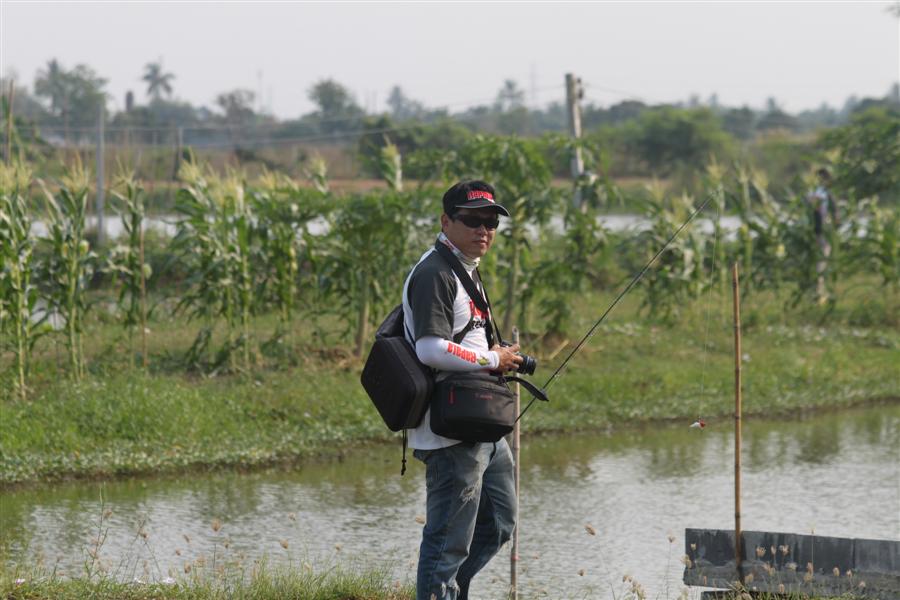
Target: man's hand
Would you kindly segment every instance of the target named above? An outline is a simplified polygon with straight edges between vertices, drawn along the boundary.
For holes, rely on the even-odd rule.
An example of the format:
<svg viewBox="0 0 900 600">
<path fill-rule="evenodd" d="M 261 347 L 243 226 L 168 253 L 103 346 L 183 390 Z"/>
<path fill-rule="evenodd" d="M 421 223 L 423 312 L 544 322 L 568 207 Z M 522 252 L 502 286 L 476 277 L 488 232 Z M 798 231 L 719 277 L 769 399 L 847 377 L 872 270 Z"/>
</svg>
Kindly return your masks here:
<svg viewBox="0 0 900 600">
<path fill-rule="evenodd" d="M 513 344 L 509 346 L 494 345 L 491 350 L 497 352 L 499 359 L 499 365 L 497 370 L 503 372 L 516 370 L 523 361 L 522 357 L 516 354 L 520 348 L 519 344 Z"/>
</svg>

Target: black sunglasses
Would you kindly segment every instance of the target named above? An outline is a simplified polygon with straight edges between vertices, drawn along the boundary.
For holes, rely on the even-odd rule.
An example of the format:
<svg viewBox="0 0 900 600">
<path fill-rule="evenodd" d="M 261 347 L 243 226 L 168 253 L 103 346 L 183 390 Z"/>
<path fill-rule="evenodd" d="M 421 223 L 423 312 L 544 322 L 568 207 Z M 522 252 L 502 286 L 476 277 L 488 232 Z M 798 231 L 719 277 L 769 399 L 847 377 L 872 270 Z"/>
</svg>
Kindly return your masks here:
<svg viewBox="0 0 900 600">
<path fill-rule="evenodd" d="M 499 217 L 495 216 L 489 217 L 479 217 L 475 215 L 467 214 L 463 215 L 459 214 L 451 218 L 454 220 L 458 220 L 464 224 L 467 227 L 475 229 L 483 225 L 488 230 L 494 230 L 498 228 L 499 224 Z"/>
</svg>

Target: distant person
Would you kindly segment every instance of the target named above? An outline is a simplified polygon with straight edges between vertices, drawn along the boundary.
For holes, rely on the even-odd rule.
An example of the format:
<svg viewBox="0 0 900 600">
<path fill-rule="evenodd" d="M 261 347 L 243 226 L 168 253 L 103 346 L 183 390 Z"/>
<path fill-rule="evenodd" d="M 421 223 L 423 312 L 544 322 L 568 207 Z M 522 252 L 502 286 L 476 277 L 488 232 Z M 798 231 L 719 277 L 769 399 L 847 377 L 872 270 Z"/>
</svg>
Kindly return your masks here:
<svg viewBox="0 0 900 600">
<path fill-rule="evenodd" d="M 836 229 L 839 225 L 836 203 L 829 189 L 831 182 L 831 172 L 824 167 L 817 170 L 818 185 L 807 195 L 807 201 L 812 209 L 814 229 L 820 254 L 816 264 L 817 280 L 816 295 L 818 303 L 823 304 L 827 301 L 827 292 L 825 284 L 825 276 L 831 251 L 829 240 L 829 228 Z M 827 223 L 830 216 L 830 228 Z"/>
</svg>

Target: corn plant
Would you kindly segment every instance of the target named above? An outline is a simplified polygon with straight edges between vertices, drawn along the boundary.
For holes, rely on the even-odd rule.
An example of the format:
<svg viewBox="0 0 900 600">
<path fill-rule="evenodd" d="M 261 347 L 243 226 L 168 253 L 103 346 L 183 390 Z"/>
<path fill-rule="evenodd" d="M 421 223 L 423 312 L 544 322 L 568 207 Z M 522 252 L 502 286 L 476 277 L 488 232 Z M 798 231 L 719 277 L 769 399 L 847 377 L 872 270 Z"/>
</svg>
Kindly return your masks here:
<svg viewBox="0 0 900 600">
<path fill-rule="evenodd" d="M 354 346 L 357 355 L 361 355 L 369 338 L 370 328 L 398 298 L 398 292 L 409 269 L 414 261 L 411 243 L 413 221 L 410 214 L 408 197 L 394 192 L 387 192 L 348 196 L 336 202 L 336 208 L 330 219 L 330 228 L 321 277 L 328 297 L 332 299 L 338 312 L 346 321 L 349 329 L 355 329 Z"/>
<path fill-rule="evenodd" d="M 261 177 L 257 187 L 252 193 L 254 211 L 257 216 L 258 237 L 263 258 L 263 298 L 275 305 L 279 318 L 279 327 L 275 337 L 279 337 L 288 331 L 296 309 L 298 290 L 300 284 L 300 263 L 302 259 L 309 260 L 312 241 L 308 226 L 309 222 L 320 214 L 323 209 L 320 193 L 306 191 L 290 178 L 267 172 Z"/>
<path fill-rule="evenodd" d="M 215 321 L 219 314 L 221 300 L 229 286 L 223 286 L 225 275 L 221 259 L 222 251 L 214 224 L 219 207 L 213 199 L 209 177 L 215 177 L 191 161 L 182 166 L 179 175 L 183 183 L 176 196 L 175 212 L 180 216 L 172 246 L 191 275 L 186 282 L 188 286 L 175 308 L 176 313 L 186 313 L 189 319 L 201 319 L 203 324 L 186 356 L 186 360 L 191 367 L 199 367 L 207 355 Z"/>
<path fill-rule="evenodd" d="M 76 380 L 80 380 L 84 373 L 83 332 L 85 316 L 89 307 L 86 295 L 86 289 L 94 270 L 96 257 L 85 235 L 85 221 L 90 181 L 90 174 L 77 160 L 61 180 L 58 192 L 54 193 L 41 181 L 47 212 L 48 237 L 41 242 L 47 246 L 48 258 L 44 266 L 43 280 L 48 286 L 48 309 L 58 315 L 64 323 L 71 375 Z"/>
<path fill-rule="evenodd" d="M 256 248 L 255 231 L 249 204 L 245 202 L 243 185 L 235 181 L 233 188 L 234 193 L 228 197 L 228 206 L 230 214 L 229 226 L 226 231 L 227 267 L 232 276 L 237 291 L 235 306 L 238 312 L 238 319 L 235 320 L 229 310 L 229 323 L 240 322 L 244 366 L 245 370 L 250 368 L 251 315 L 255 308 L 255 280 L 251 265 Z"/>
<path fill-rule="evenodd" d="M 245 199 L 244 185 L 235 175 L 222 180 L 197 165 L 187 163 L 180 174 L 185 183 L 178 193 L 175 209 L 180 218 L 173 244 L 192 274 L 188 281 L 188 288 L 176 307 L 176 312 L 184 311 L 192 318 L 201 318 L 206 322 L 188 353 L 188 361 L 196 367 L 207 352 L 216 319 L 223 318 L 227 327 L 226 338 L 213 363 L 214 372 L 228 361 L 232 369 L 236 368 L 233 351 L 241 347 L 244 370 L 250 369 L 251 318 L 257 304 L 255 295 L 257 282 L 252 264 L 258 251 L 257 237 L 249 203 Z"/>
<path fill-rule="evenodd" d="M 746 186 L 749 191 L 747 201 L 738 204 L 742 219 L 749 231 L 750 247 L 742 250 L 744 256 L 752 255 L 753 266 L 748 278 L 754 288 L 774 290 L 777 294 L 788 283 L 790 288 L 789 304 L 795 306 L 805 297 L 815 292 L 818 286 L 819 274 L 816 266 L 826 258 L 816 236 L 811 210 L 802 196 L 788 192 L 783 200 L 776 199 L 768 190 L 768 183 L 764 174 L 753 171 Z M 837 278 L 842 239 L 836 230 L 829 231 L 829 241 L 832 251 L 826 276 L 833 285 Z M 752 203 L 749 197 L 752 193 Z"/>
<path fill-rule="evenodd" d="M 36 341 L 47 330 L 42 326 L 47 314 L 37 317 L 38 290 L 32 281 L 35 271 L 33 256 L 33 240 L 30 233 L 32 223 L 27 204 L 32 175 L 27 166 L 20 164 L 0 165 L 0 266 L 0 329 L 4 340 L 12 339 L 11 347 L 15 360 L 15 380 L 14 387 L 22 400 L 27 399 L 27 378 L 29 373 L 31 352 Z"/>
<path fill-rule="evenodd" d="M 324 195 L 328 194 L 330 190 L 329 186 L 327 170 L 327 163 L 320 157 L 314 157 L 311 161 L 306 173 L 308 180 L 312 183 L 314 187 L 320 194 Z"/>
<path fill-rule="evenodd" d="M 892 288 L 895 294 L 900 286 L 900 212 L 896 209 L 890 209 L 879 207 L 874 201 L 871 210 L 872 215 L 866 238 L 867 246 L 872 249 L 870 254 L 882 278 L 883 284 Z"/>
<path fill-rule="evenodd" d="M 726 174 L 726 170 L 713 158 L 706 168 L 706 193 L 710 200 L 704 215 L 708 218 L 712 226 L 712 239 L 708 240 L 709 247 L 706 252 L 711 262 L 710 267 L 710 284 L 719 283 L 720 291 L 724 292 L 730 280 L 729 268 L 728 251 L 728 242 L 722 223 L 722 217 L 725 211 L 727 197 L 724 186 Z"/>
<path fill-rule="evenodd" d="M 131 173 L 123 173 L 119 177 L 112 191 L 120 214 L 126 238 L 124 243 L 114 247 L 109 258 L 107 268 L 113 275 L 115 279 L 121 281 L 118 302 L 123 312 L 123 324 L 128 332 L 130 355 L 133 361 L 134 353 L 133 335 L 135 329 L 139 328 L 141 335 L 141 349 L 142 365 L 145 370 L 148 366 L 147 345 L 147 322 L 146 283 L 152 274 L 152 268 L 144 261 L 144 213 L 143 190 Z"/>
<path fill-rule="evenodd" d="M 783 271 L 793 286 L 789 300 L 790 305 L 796 306 L 805 298 L 812 297 L 820 301 L 826 300 L 820 287 L 820 279 L 828 281 L 828 288 L 833 290 L 840 271 L 838 267 L 842 263 L 841 250 L 841 239 L 835 228 L 829 228 L 826 235 L 831 251 L 830 257 L 826 256 L 816 234 L 812 212 L 803 196 L 791 193 L 781 204 L 781 241 L 785 249 L 782 265 Z M 827 265 L 824 274 L 819 272 L 819 266 L 824 261 Z"/>
<path fill-rule="evenodd" d="M 877 196 L 859 201 L 847 216 L 846 242 L 848 246 L 845 263 L 853 269 L 877 272 L 881 277 L 883 285 L 896 292 L 900 286 L 900 214 L 895 210 L 880 206 Z"/>
<path fill-rule="evenodd" d="M 589 201 L 579 207 L 568 203 L 565 213 L 565 232 L 555 242 L 560 244 L 560 248 L 541 257 L 534 270 L 535 280 L 541 282 L 541 288 L 547 292 L 540 297 L 539 306 L 545 319 L 547 335 L 553 337 L 561 336 L 566 332 L 572 316 L 572 301 L 574 296 L 587 292 L 590 284 L 602 281 L 605 277 L 605 273 L 612 265 L 612 245 L 607 231 L 600 225 L 596 210 Z"/>
<path fill-rule="evenodd" d="M 380 149 L 379 160 L 379 171 L 382 178 L 391 190 L 398 192 L 402 191 L 403 187 L 402 176 L 402 157 L 396 145 L 386 139 L 387 144 Z"/>
<path fill-rule="evenodd" d="M 691 222 L 668 246 L 645 274 L 641 286 L 645 296 L 641 306 L 647 309 L 650 316 L 665 321 L 678 314 L 680 305 L 698 296 L 708 282 L 703 266 L 706 247 L 704 238 Z M 665 198 L 660 189 L 651 190 L 652 198 L 644 212 L 650 223 L 650 228 L 637 236 L 636 241 L 645 260 L 649 260 L 659 249 L 664 247 L 671 236 L 687 219 L 693 210 L 693 199 L 686 194 L 671 200 Z"/>
<path fill-rule="evenodd" d="M 744 265 L 744 285 L 748 288 L 779 290 L 785 281 L 784 264 L 787 252 L 784 242 L 785 232 L 788 225 L 788 213 L 768 191 L 768 182 L 763 174 L 743 168 L 738 168 L 738 181 L 740 188 L 737 205 L 742 222 L 742 230 L 738 233 L 742 246 L 741 252 Z"/>
</svg>

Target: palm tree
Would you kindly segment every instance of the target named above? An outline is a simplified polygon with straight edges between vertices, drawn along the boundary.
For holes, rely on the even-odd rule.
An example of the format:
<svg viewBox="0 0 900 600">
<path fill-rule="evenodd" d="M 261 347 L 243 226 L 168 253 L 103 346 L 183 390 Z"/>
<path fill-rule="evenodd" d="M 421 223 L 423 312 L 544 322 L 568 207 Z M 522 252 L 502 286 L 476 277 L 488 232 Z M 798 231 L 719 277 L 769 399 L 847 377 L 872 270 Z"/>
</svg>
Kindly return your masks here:
<svg viewBox="0 0 900 600">
<path fill-rule="evenodd" d="M 497 108 L 502 111 L 507 111 L 522 107 L 524 104 L 524 92 L 519 88 L 517 83 L 513 80 L 507 79 L 498 93 L 496 104 Z"/>
<path fill-rule="evenodd" d="M 171 82 L 176 77 L 171 73 L 164 73 L 161 58 L 160 61 L 149 63 L 145 66 L 145 71 L 142 80 L 147 82 L 147 93 L 154 100 L 159 100 L 162 93 L 170 96 L 172 92 Z"/>
</svg>

